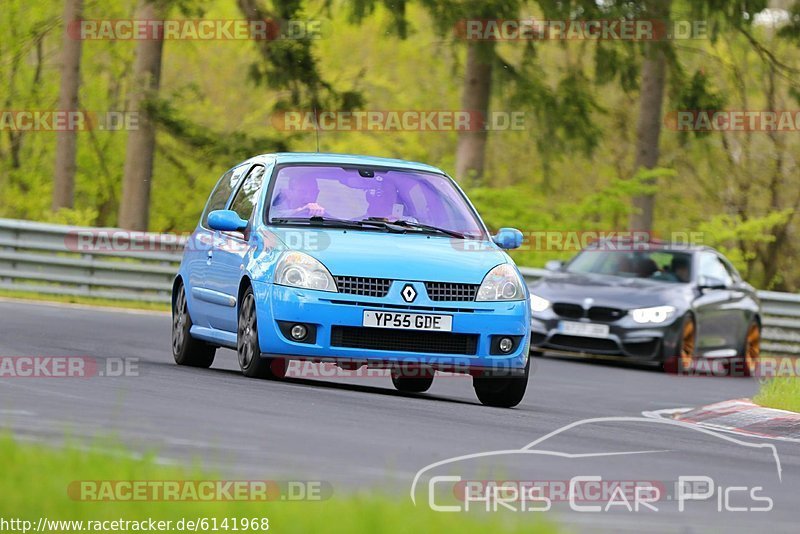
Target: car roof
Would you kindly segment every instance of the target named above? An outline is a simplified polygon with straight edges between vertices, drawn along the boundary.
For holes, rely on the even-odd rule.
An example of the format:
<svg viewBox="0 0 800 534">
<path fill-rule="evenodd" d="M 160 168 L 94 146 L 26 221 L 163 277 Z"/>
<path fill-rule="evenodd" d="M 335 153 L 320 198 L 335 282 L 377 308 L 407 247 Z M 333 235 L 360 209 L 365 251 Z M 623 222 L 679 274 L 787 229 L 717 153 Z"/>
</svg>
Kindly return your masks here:
<svg viewBox="0 0 800 534">
<path fill-rule="evenodd" d="M 716 249 L 706 245 L 673 242 L 657 240 L 654 239 L 649 241 L 636 241 L 634 250 L 649 251 L 661 250 L 667 252 L 677 252 L 692 253 L 705 251 L 719 253 Z M 605 239 L 600 239 L 591 243 L 584 248 L 588 249 L 595 248 L 601 245 L 601 243 L 612 243 L 616 246 L 620 246 L 629 243 L 633 243 L 633 240 L 629 238 L 607 238 Z"/>
<path fill-rule="evenodd" d="M 329 164 L 363 166 L 388 167 L 411 170 L 416 170 L 445 175 L 444 171 L 428 164 L 398 159 L 352 154 L 297 152 L 282 152 L 278 153 L 264 154 L 251 159 L 269 159 L 278 164 Z"/>
</svg>

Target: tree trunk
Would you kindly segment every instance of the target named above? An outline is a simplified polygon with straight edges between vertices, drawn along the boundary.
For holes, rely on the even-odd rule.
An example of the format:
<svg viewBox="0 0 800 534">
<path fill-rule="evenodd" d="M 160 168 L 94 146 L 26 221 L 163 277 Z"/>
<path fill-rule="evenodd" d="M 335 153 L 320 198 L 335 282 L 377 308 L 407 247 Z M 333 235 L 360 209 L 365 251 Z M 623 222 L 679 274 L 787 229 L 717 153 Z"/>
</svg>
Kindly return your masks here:
<svg viewBox="0 0 800 534">
<path fill-rule="evenodd" d="M 471 113 L 470 129 L 466 131 L 459 131 L 458 136 L 456 160 L 456 178 L 463 183 L 479 184 L 483 178 L 486 148 L 488 133 L 483 122 L 488 120 L 489 106 L 491 93 L 492 71 L 492 65 L 495 41 L 476 41 L 468 43 L 466 67 L 462 92 L 462 110 Z"/>
<path fill-rule="evenodd" d="M 131 94 L 129 111 L 134 114 L 138 114 L 138 128 L 129 132 L 127 141 L 121 201 L 118 225 L 122 228 L 133 230 L 147 230 L 149 219 L 149 204 L 156 135 L 155 125 L 145 103 L 147 99 L 157 95 L 160 78 L 163 43 L 163 39 L 140 40 L 137 45 L 134 69 L 134 87 Z M 157 1 L 141 0 L 135 17 L 140 20 L 163 20 L 165 10 Z"/>
<path fill-rule="evenodd" d="M 61 62 L 61 76 L 58 111 L 78 111 L 78 95 L 80 83 L 80 68 L 82 49 L 82 40 L 70 36 L 69 26 L 80 20 L 83 0 L 65 0 L 64 5 L 63 17 L 64 29 Z M 52 210 L 56 211 L 61 208 L 72 208 L 74 203 L 74 186 L 76 167 L 77 132 L 73 130 L 65 130 L 56 132 L 56 151 L 52 203 Z"/>
<path fill-rule="evenodd" d="M 648 43 L 642 67 L 638 120 L 636 138 L 635 172 L 643 169 L 652 169 L 658 165 L 659 155 L 659 142 L 662 120 L 662 109 L 666 78 L 666 57 L 665 52 L 666 42 L 655 42 Z M 634 195 L 632 203 L 634 209 L 630 217 L 629 226 L 631 230 L 652 232 L 654 218 L 655 194 Z M 669 20 L 669 16 L 671 0 L 655 0 L 652 19 L 665 21 Z M 655 185 L 655 178 L 645 182 L 649 185 Z"/>
</svg>

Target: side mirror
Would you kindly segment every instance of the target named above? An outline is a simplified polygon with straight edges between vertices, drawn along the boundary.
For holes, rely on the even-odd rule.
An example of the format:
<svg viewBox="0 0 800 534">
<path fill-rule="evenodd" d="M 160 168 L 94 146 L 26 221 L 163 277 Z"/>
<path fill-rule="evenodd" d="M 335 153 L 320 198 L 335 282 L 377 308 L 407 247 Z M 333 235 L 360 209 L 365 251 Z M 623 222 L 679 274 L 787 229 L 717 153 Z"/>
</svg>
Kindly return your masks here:
<svg viewBox="0 0 800 534">
<path fill-rule="evenodd" d="M 209 213 L 208 220 L 209 227 L 214 230 L 225 231 L 241 231 L 245 229 L 248 223 L 244 220 L 240 218 L 236 212 L 231 210 L 216 210 Z"/>
<path fill-rule="evenodd" d="M 698 288 L 702 290 L 718 290 L 725 289 L 729 286 L 722 280 L 714 277 L 706 276 L 701 276 L 698 282 Z"/>
<path fill-rule="evenodd" d="M 560 260 L 548 260 L 545 265 L 544 268 L 549 271 L 561 271 L 564 265 L 564 262 Z"/>
<path fill-rule="evenodd" d="M 500 228 L 497 234 L 492 239 L 495 244 L 504 249 L 515 249 L 521 247 L 523 240 L 523 235 L 521 231 L 513 228 Z"/>
</svg>

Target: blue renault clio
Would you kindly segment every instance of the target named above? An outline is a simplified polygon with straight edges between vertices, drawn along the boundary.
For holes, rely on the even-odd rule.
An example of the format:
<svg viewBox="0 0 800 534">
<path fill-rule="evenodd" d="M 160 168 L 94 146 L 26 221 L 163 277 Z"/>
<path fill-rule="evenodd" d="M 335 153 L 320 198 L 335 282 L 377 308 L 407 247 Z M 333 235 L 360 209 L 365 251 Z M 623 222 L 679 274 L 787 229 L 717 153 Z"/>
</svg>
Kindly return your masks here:
<svg viewBox="0 0 800 534">
<path fill-rule="evenodd" d="M 188 241 L 173 289 L 172 349 L 177 364 L 208 368 L 220 346 L 236 350 L 241 371 L 248 377 L 281 378 L 289 361 L 333 362 L 347 369 L 370 367 L 389 369 L 395 388 L 407 392 L 425 392 L 431 385 L 436 371 L 471 374 L 476 395 L 484 405 L 515 407 L 524 397 L 529 371 L 529 293 L 516 266 L 504 250 L 521 246 L 522 233 L 505 227 L 492 237 L 469 201 L 454 181 L 441 170 L 425 164 L 366 156 L 307 153 L 281 153 L 256 156 L 226 171 L 212 192 L 196 229 Z"/>
</svg>

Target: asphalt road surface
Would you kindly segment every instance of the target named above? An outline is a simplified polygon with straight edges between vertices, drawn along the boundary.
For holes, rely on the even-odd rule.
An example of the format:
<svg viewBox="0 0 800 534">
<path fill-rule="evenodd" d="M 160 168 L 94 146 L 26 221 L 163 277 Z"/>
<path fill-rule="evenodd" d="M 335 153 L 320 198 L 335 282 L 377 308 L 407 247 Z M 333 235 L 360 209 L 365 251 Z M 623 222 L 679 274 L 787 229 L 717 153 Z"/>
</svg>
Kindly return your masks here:
<svg viewBox="0 0 800 534">
<path fill-rule="evenodd" d="M 517 449 L 565 425 L 591 418 L 624 416 L 639 417 L 643 411 L 695 406 L 755 394 L 755 380 L 672 377 L 649 370 L 616 365 L 550 358 L 536 359 L 525 400 L 517 409 L 486 408 L 477 402 L 469 378 L 440 377 L 427 394 L 407 395 L 395 392 L 388 377 L 305 379 L 262 381 L 240 376 L 234 352 L 221 349 L 211 370 L 176 367 L 170 354 L 170 319 L 163 313 L 114 311 L 2 300 L 0 307 L 0 356 L 89 356 L 101 364 L 110 357 L 138 361 L 133 376 L 78 378 L 0 378 L 0 425 L 20 438 L 56 444 L 71 438 L 115 436 L 134 451 L 156 451 L 160 461 L 184 463 L 192 458 L 228 478 L 314 479 L 330 482 L 335 495 L 377 489 L 407 500 L 415 474 L 427 465 L 447 458 L 485 451 Z M 702 502 L 688 502 L 681 512 L 675 500 L 659 502 L 658 511 L 630 512 L 618 505 L 605 512 L 576 512 L 560 501 L 542 515 L 577 530 L 710 532 L 714 530 L 796 532 L 800 511 L 800 445 L 775 442 L 782 469 L 779 483 L 774 456 L 765 448 L 756 449 L 693 430 L 643 421 L 590 422 L 568 430 L 539 445 L 549 450 L 590 456 L 570 457 L 504 454 L 444 466 L 446 474 L 502 473 L 507 479 L 564 481 L 578 475 L 600 475 L 605 480 L 654 480 L 672 482 L 679 476 L 709 476 L 716 484 L 714 495 Z M 753 488 L 772 499 L 771 512 L 729 511 L 732 506 L 759 507 L 763 502 L 726 497 L 725 488 Z M 417 506 L 427 506 L 425 476 L 418 490 Z M 618 456 L 593 456 L 597 453 L 652 451 Z M 760 443 L 752 438 L 736 438 L 751 443 Z"/>
</svg>

